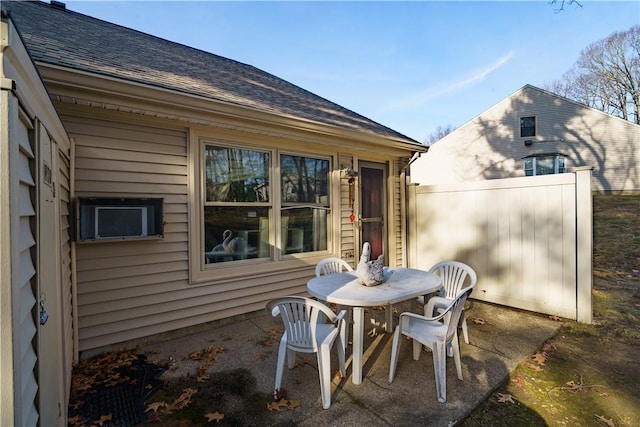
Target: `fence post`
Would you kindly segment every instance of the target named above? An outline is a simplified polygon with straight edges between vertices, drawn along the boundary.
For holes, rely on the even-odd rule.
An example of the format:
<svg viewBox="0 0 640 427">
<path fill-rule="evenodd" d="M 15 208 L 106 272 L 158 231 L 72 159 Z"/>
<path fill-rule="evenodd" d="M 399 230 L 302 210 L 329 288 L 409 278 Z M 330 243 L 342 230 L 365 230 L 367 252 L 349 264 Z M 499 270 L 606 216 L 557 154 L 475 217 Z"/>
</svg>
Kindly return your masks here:
<svg viewBox="0 0 640 427">
<path fill-rule="evenodd" d="M 592 324 L 592 298 L 593 264 L 593 214 L 591 181 L 592 175 L 592 167 L 579 167 L 574 169 L 575 177 L 576 231 L 576 310 L 577 322 Z"/>
</svg>

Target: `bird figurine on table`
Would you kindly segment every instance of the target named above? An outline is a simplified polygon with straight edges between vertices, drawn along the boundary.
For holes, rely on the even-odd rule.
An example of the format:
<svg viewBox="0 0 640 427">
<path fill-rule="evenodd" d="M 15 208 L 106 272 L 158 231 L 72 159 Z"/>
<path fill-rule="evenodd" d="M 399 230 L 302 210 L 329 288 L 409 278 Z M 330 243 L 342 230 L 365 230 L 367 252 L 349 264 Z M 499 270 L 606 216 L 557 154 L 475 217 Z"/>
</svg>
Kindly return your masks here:
<svg viewBox="0 0 640 427">
<path fill-rule="evenodd" d="M 384 281 L 384 257 L 382 254 L 375 260 L 370 260 L 370 256 L 371 250 L 369 242 L 364 242 L 361 257 L 356 269 L 356 273 L 362 284 L 366 286 L 376 286 L 380 284 Z"/>
</svg>

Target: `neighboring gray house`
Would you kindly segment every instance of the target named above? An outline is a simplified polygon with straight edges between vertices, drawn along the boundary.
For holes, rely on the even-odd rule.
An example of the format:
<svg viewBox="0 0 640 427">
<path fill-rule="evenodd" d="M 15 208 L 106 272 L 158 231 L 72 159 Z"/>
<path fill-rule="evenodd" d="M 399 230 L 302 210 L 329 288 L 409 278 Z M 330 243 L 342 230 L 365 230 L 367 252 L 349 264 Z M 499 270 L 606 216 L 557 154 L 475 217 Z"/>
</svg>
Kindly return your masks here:
<svg viewBox="0 0 640 427">
<path fill-rule="evenodd" d="M 527 84 L 516 92 L 446 136 L 430 147 L 428 152 L 411 165 L 411 181 L 427 185 L 559 173 L 569 171 L 576 167 L 589 166 L 593 168 L 593 192 L 620 194 L 640 191 L 640 126 Z"/>
<path fill-rule="evenodd" d="M 0 171 L 1 328 L 0 391 L 0 425 L 65 424 L 73 361 L 81 352 L 263 309 L 269 299 L 288 294 L 302 294 L 318 260 L 336 255 L 355 264 L 364 240 L 371 242 L 374 257 L 383 253 L 388 266 L 407 265 L 406 194 L 405 176 L 410 158 L 427 149 L 412 139 L 257 68 L 67 10 L 63 3 L 3 1 L 1 26 Z"/>
</svg>

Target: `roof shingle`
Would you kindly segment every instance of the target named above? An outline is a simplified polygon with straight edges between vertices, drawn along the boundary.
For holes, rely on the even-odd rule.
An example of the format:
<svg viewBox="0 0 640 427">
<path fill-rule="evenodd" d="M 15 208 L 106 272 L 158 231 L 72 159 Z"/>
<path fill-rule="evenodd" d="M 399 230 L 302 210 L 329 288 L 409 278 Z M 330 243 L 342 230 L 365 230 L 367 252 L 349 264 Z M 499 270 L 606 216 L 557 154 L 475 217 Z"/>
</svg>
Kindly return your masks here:
<svg viewBox="0 0 640 427">
<path fill-rule="evenodd" d="M 2 8 L 8 10 L 34 61 L 167 89 L 270 113 L 301 118 L 340 128 L 366 132 L 408 143 L 418 142 L 391 129 L 255 67 L 200 50 L 71 11 L 52 7 L 47 3 L 40 1 L 31 2 L 3 1 Z"/>
</svg>

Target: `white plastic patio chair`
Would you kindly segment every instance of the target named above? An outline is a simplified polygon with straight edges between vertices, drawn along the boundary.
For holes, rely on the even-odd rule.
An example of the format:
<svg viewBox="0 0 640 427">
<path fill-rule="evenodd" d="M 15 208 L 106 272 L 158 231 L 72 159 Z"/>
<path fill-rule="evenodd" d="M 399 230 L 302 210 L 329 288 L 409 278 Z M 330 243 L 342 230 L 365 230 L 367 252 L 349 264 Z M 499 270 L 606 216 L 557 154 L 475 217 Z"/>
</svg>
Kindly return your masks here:
<svg viewBox="0 0 640 427">
<path fill-rule="evenodd" d="M 336 257 L 329 257 L 320 261 L 315 268 L 315 274 L 317 278 L 323 275 L 337 274 L 343 272 L 353 272 L 354 270 L 347 262 L 340 258 Z M 338 305 L 338 311 L 342 310 L 346 311 L 345 321 L 346 325 L 345 332 L 343 339 L 345 346 L 348 344 L 349 334 L 349 329 L 351 321 L 351 308 L 346 306 Z"/>
<path fill-rule="evenodd" d="M 413 360 L 419 360 L 423 345 L 432 350 L 437 397 L 440 403 L 446 402 L 446 369 L 447 347 L 451 348 L 455 362 L 458 379 L 462 380 L 462 373 L 457 331 L 457 326 L 466 300 L 472 289 L 466 287 L 440 314 L 434 317 L 428 317 L 410 312 L 405 312 L 400 315 L 399 323 L 396 328 L 393 340 L 389 376 L 389 383 L 393 382 L 399 354 L 402 334 L 413 340 Z"/>
<path fill-rule="evenodd" d="M 331 402 L 331 373 L 330 350 L 336 342 L 340 372 L 346 378 L 344 344 L 342 340 L 344 336 L 345 322 L 344 323 L 345 310 L 336 315 L 330 308 L 318 301 L 303 297 L 295 296 L 288 296 L 272 300 L 265 307 L 275 316 L 280 315 L 283 321 L 285 330 L 280 341 L 276 371 L 275 384 L 276 393 L 281 387 L 284 365 L 286 356 L 289 370 L 294 367 L 296 353 L 316 353 L 319 375 L 323 409 L 329 409 Z M 322 320 L 326 318 L 326 324 Z"/>
<path fill-rule="evenodd" d="M 334 257 L 330 257 L 322 260 L 316 265 L 315 269 L 315 273 L 316 277 L 320 277 L 321 275 L 334 274 L 339 273 L 345 271 L 353 271 L 353 269 L 347 262 L 340 258 Z"/>
<path fill-rule="evenodd" d="M 443 287 L 440 291 L 439 295 L 431 297 L 424 307 L 424 316 L 432 316 L 437 312 L 441 312 L 443 308 L 448 306 L 463 288 L 473 289 L 476 285 L 477 281 L 477 276 L 474 270 L 469 266 L 461 262 L 455 261 L 444 261 L 433 265 L 429 271 L 441 277 Z M 465 343 L 469 344 L 466 316 L 463 309 L 460 320 Z"/>
</svg>

